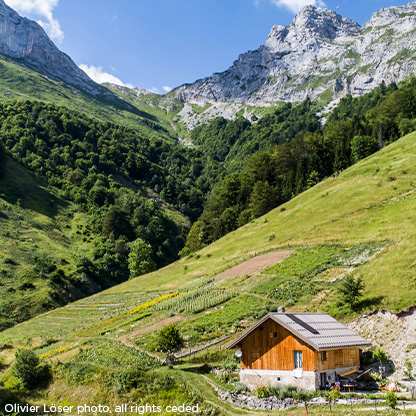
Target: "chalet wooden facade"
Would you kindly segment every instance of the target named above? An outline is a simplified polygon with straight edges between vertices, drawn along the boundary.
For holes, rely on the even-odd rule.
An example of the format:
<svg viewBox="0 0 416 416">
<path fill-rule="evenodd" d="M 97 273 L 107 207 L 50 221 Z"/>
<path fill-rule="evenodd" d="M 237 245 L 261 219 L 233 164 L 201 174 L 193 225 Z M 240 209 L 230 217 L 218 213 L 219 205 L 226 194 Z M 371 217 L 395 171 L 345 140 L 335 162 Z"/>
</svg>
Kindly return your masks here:
<svg viewBox="0 0 416 416">
<path fill-rule="evenodd" d="M 232 349 L 240 349 L 242 353 L 240 378 L 242 382 L 252 388 L 263 385 L 283 384 L 296 386 L 310 390 L 316 390 L 324 386 L 336 382 L 336 376 L 359 368 L 360 363 L 359 348 L 371 345 L 370 343 L 326 314 L 311 314 L 269 313 L 227 348 Z"/>
</svg>

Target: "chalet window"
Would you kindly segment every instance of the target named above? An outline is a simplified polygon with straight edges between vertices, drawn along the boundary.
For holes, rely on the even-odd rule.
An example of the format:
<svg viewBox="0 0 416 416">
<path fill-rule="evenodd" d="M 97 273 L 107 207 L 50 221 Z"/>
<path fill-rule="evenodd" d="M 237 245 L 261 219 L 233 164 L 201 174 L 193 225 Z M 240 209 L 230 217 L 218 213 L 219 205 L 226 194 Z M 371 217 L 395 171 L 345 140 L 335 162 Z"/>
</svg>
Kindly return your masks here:
<svg viewBox="0 0 416 416">
<path fill-rule="evenodd" d="M 294 367 L 297 368 L 303 368 L 303 364 L 302 351 L 294 351 Z"/>
<path fill-rule="evenodd" d="M 326 361 L 327 359 L 327 352 L 325 351 L 321 351 L 321 361 Z"/>
</svg>

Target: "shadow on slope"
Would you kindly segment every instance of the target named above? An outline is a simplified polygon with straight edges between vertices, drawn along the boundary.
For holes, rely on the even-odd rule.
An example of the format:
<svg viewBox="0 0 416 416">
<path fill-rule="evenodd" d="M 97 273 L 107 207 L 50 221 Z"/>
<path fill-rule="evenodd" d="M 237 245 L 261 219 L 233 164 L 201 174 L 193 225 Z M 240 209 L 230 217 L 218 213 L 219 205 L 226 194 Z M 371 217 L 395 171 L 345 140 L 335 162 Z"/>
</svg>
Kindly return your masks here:
<svg viewBox="0 0 416 416">
<path fill-rule="evenodd" d="M 32 210 L 49 217 L 52 218 L 58 214 L 59 210 L 68 206 L 67 202 L 50 193 L 47 189 L 47 185 L 43 184 L 41 180 L 36 178 L 19 164 L 8 157 L 5 157 L 4 164 L 0 181 L 0 192 L 5 200 L 11 204 L 21 206 L 22 208 Z M 3 218 L 8 216 L 3 214 Z"/>
</svg>

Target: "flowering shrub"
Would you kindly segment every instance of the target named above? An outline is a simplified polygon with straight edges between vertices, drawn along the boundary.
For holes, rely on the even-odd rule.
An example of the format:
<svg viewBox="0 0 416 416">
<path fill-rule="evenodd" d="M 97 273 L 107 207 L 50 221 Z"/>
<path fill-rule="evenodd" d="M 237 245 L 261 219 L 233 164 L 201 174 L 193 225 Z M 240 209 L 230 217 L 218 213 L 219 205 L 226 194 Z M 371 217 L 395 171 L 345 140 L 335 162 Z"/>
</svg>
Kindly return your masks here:
<svg viewBox="0 0 416 416">
<path fill-rule="evenodd" d="M 130 310 L 129 309 L 129 313 L 135 313 L 140 311 L 153 305 L 162 301 L 178 295 L 178 292 L 174 293 L 168 294 L 166 294 L 140 305 Z"/>
<path fill-rule="evenodd" d="M 39 356 L 40 359 L 53 356 L 63 352 L 73 347 L 76 344 L 68 344 L 70 345 L 62 346 L 60 347 L 45 353 Z"/>
</svg>

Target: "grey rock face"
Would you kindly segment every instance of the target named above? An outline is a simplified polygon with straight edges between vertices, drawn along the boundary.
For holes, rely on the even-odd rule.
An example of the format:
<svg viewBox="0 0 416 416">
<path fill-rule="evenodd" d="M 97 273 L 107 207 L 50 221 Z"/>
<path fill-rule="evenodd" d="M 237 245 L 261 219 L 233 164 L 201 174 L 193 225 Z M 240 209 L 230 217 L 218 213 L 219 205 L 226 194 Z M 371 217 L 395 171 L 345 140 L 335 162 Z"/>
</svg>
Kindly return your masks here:
<svg viewBox="0 0 416 416">
<path fill-rule="evenodd" d="M 416 1 L 403 6 L 387 8 L 375 13 L 369 22 L 361 26 L 357 23 L 334 12 L 320 7 L 306 6 L 288 27 L 278 26 L 273 27 L 264 45 L 258 49 L 241 55 L 228 70 L 177 88 L 174 92 L 181 101 L 202 104 L 209 102 L 243 102 L 258 105 L 281 101 L 302 101 L 308 97 L 312 99 L 320 97 L 327 102 L 346 94 L 361 95 L 374 89 L 384 81 L 387 84 L 393 81 L 399 81 L 416 73 Z"/>
<path fill-rule="evenodd" d="M 81 88 L 92 94 L 103 94 L 107 90 L 92 81 L 72 60 L 69 56 L 59 50 L 49 38 L 40 25 L 33 21 L 22 17 L 1 0 L 0 1 L 0 53 L 15 59 L 22 59 L 23 63 L 39 72 L 56 80 L 61 80 Z"/>
</svg>

